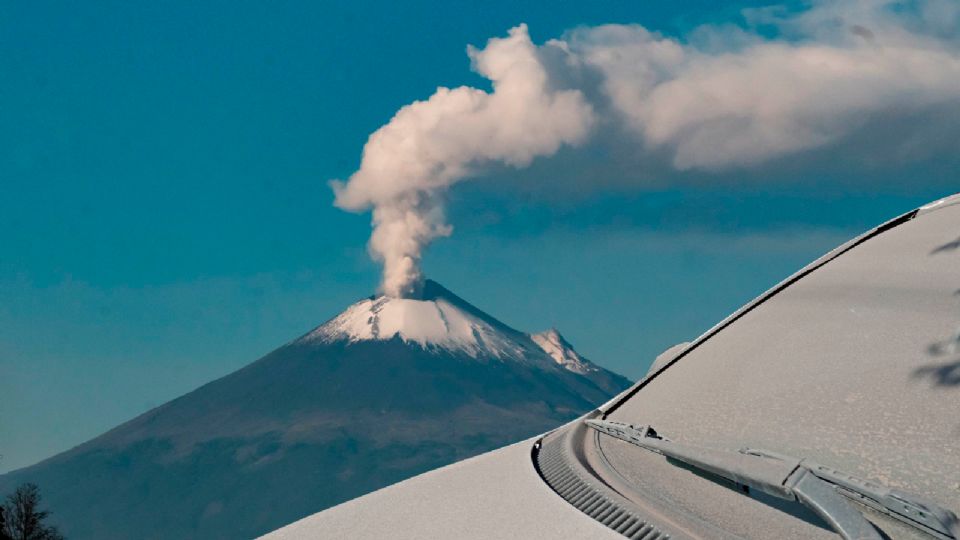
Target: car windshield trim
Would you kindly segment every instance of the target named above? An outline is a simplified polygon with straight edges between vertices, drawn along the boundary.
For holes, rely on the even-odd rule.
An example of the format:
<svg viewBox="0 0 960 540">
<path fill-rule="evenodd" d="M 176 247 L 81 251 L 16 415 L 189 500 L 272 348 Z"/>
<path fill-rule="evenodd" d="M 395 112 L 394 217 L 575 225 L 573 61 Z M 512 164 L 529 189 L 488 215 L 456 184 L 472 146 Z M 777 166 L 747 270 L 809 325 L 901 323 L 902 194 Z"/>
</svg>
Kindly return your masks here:
<svg viewBox="0 0 960 540">
<path fill-rule="evenodd" d="M 745 492 L 756 490 L 781 499 L 799 502 L 819 515 L 843 538 L 854 540 L 879 540 L 883 537 L 850 500 L 869 507 L 933 537 L 943 540 L 957 540 L 960 535 L 960 522 L 953 512 L 923 498 L 845 473 L 811 461 L 761 449 L 743 448 L 736 452 L 678 444 L 663 437 L 649 425 L 641 426 L 605 420 L 586 419 L 584 423 L 597 431 L 664 456 L 671 462 L 678 462 L 733 482 Z"/>
</svg>

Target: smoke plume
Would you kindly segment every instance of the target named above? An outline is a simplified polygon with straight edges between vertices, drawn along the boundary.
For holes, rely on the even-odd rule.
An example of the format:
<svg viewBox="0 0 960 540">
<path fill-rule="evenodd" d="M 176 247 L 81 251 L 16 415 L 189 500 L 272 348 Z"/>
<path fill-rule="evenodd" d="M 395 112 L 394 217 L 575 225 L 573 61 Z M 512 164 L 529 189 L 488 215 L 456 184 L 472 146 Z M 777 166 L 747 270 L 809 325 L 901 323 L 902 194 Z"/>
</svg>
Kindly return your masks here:
<svg viewBox="0 0 960 540">
<path fill-rule="evenodd" d="M 422 279 L 420 264 L 423 250 L 432 240 L 451 234 L 441 203 L 446 189 L 460 181 L 483 178 L 484 168 L 496 163 L 520 168 L 563 147 L 581 145 L 600 129 L 618 130 L 635 145 L 637 155 L 667 155 L 673 169 L 710 171 L 753 166 L 783 156 L 829 146 L 856 135 L 864 125 L 889 112 L 906 115 L 960 106 L 960 5 L 948 0 L 924 0 L 905 7 L 890 1 L 850 1 L 816 5 L 800 14 L 776 8 L 745 11 L 743 26 L 704 26 L 682 39 L 664 37 L 637 25 L 611 25 L 577 29 L 539 46 L 532 43 L 524 24 L 510 30 L 507 37 L 491 39 L 484 49 L 467 48 L 474 70 L 492 82 L 492 93 L 470 87 L 440 88 L 428 99 L 402 107 L 389 122 L 371 135 L 364 148 L 360 168 L 345 182 L 333 181 L 337 207 L 353 211 L 372 209 L 373 231 L 368 248 L 384 266 L 382 292 L 392 296 L 416 296 Z"/>
</svg>

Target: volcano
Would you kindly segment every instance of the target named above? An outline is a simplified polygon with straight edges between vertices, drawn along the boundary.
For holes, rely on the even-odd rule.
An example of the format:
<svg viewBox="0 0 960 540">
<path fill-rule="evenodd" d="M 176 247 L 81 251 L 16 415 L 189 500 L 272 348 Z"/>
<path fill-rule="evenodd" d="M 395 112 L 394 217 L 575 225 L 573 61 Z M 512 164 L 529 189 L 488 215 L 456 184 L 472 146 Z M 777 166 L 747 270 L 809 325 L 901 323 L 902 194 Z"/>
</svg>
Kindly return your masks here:
<svg viewBox="0 0 960 540">
<path fill-rule="evenodd" d="M 22 481 L 40 485 L 54 522 L 68 538 L 236 538 L 256 536 L 323 509 L 428 470 L 543 432 L 586 412 L 628 387 L 630 381 L 583 358 L 554 330 L 530 335 L 509 327 L 461 299 L 437 283 L 427 280 L 418 299 L 375 297 L 363 299 L 319 327 L 241 369 L 145 413 L 77 447 L 32 466 L 0 476 L 0 492 L 9 492 Z"/>
</svg>

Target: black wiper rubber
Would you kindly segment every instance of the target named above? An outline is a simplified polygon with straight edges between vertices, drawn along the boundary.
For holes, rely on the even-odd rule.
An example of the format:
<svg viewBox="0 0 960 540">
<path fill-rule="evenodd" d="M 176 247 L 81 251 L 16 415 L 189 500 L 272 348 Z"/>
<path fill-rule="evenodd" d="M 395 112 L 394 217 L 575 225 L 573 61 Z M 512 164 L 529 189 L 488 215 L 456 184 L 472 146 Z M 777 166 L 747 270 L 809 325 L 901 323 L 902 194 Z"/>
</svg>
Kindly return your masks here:
<svg viewBox="0 0 960 540">
<path fill-rule="evenodd" d="M 941 540 L 958 540 L 958 518 L 953 512 L 913 495 L 888 488 L 806 460 L 764 450 L 744 448 L 736 452 L 682 445 L 660 437 L 650 426 L 636 426 L 618 422 L 588 419 L 585 424 L 598 431 L 735 483 L 782 499 L 799 502 L 819 515 L 843 538 L 849 540 L 881 540 L 882 536 L 876 529 L 849 500 L 861 503 Z"/>
</svg>

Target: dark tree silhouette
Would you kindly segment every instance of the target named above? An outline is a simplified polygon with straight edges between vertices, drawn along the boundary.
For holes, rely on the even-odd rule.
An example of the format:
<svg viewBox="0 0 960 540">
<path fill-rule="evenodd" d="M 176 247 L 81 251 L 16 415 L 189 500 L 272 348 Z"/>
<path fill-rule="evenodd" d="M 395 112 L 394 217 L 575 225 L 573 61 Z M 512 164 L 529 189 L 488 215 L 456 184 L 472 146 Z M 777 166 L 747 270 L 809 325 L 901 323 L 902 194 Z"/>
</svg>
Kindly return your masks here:
<svg viewBox="0 0 960 540">
<path fill-rule="evenodd" d="M 27 483 L 19 486 L 13 494 L 9 495 L 0 515 L 0 540 L 64 540 L 62 536 L 55 527 L 44 525 L 43 520 L 48 517 L 49 512 L 40 510 L 39 505 L 41 498 L 39 489 L 35 484 Z"/>
<path fill-rule="evenodd" d="M 5 510 L 3 506 L 0 506 L 0 540 L 12 540 L 6 532 L 5 519 Z"/>
</svg>

